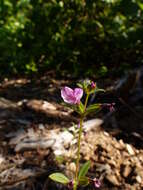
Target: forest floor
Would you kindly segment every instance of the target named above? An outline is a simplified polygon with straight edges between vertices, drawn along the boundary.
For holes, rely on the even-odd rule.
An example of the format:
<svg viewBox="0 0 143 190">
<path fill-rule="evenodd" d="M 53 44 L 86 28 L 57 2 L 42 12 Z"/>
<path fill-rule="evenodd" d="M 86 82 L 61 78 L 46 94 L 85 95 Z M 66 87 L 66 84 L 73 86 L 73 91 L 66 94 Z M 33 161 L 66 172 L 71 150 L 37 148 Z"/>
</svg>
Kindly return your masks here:
<svg viewBox="0 0 143 190">
<path fill-rule="evenodd" d="M 78 123 L 78 116 L 68 108 L 65 108 L 61 103 L 60 90 L 64 85 L 73 86 L 77 82 L 70 78 L 62 79 L 57 79 L 53 73 L 48 73 L 41 77 L 32 80 L 23 78 L 15 79 L 5 79 L 0 85 L 0 190 L 63 190 L 68 188 L 52 182 L 48 177 L 52 172 L 57 171 L 65 172 L 68 176 L 72 177 L 75 169 L 75 156 L 77 148 L 77 144 L 73 130 L 73 122 Z M 84 124 L 84 132 L 82 137 L 81 150 L 81 164 L 87 160 L 91 160 L 91 168 L 88 174 L 91 177 L 100 178 L 102 184 L 101 189 L 106 190 L 139 190 L 143 189 L 143 117 L 143 107 L 140 102 L 135 102 L 131 103 L 129 99 L 130 93 L 125 92 L 125 98 L 120 96 L 120 100 L 114 97 L 112 93 L 106 94 L 98 97 L 97 100 L 104 102 L 112 101 L 116 103 L 115 107 L 115 111 L 111 112 L 106 108 L 97 115 L 93 114 L 86 118 Z M 99 84 L 106 89 L 113 89 L 111 80 L 99 80 Z M 78 188 L 91 190 L 95 188 L 92 186 L 84 188 Z"/>
</svg>

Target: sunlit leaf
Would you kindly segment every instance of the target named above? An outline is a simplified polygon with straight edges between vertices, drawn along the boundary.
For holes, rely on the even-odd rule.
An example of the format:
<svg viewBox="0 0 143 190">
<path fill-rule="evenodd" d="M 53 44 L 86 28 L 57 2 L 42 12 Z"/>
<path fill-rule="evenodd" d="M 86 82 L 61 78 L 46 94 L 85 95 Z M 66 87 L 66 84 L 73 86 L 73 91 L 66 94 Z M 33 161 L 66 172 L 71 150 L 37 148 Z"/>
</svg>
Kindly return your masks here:
<svg viewBox="0 0 143 190">
<path fill-rule="evenodd" d="M 79 185 L 82 186 L 87 186 L 89 184 L 89 180 L 88 177 L 87 177 L 83 176 L 85 177 L 80 177 L 79 181 Z"/>
<path fill-rule="evenodd" d="M 49 174 L 49 178 L 53 180 L 54 181 L 64 184 L 68 184 L 70 181 L 64 174 L 60 173 L 54 173 L 50 175 Z"/>
<path fill-rule="evenodd" d="M 78 179 L 80 179 L 80 178 L 85 176 L 87 173 L 90 167 L 90 161 L 87 161 L 87 162 L 83 164 L 79 172 Z"/>
<path fill-rule="evenodd" d="M 101 104 L 94 104 L 90 105 L 88 108 L 87 106 L 86 113 L 87 114 L 92 112 L 96 112 L 100 110 L 101 108 Z"/>
<path fill-rule="evenodd" d="M 78 104 L 79 112 L 82 114 L 84 111 L 84 106 L 81 101 L 79 105 Z"/>
<path fill-rule="evenodd" d="M 83 88 L 83 85 L 81 83 L 77 83 L 77 86 L 81 88 Z"/>
<path fill-rule="evenodd" d="M 143 10 L 143 3 L 139 1 L 137 3 L 141 10 Z"/>
</svg>

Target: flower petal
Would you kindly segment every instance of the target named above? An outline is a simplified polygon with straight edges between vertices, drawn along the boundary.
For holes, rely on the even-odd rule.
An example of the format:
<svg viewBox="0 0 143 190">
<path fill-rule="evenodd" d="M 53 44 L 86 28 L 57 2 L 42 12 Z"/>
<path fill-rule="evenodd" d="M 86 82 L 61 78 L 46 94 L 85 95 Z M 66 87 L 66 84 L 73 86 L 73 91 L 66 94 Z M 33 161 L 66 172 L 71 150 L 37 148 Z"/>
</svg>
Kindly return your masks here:
<svg viewBox="0 0 143 190">
<path fill-rule="evenodd" d="M 62 88 L 61 92 L 61 96 L 66 103 L 74 104 L 75 103 L 75 99 L 73 93 L 74 92 L 71 88 L 67 87 L 63 87 L 65 88 Z"/>
<path fill-rule="evenodd" d="M 66 95 L 69 96 L 73 96 L 73 91 L 74 93 L 73 89 L 70 88 L 66 86 L 63 88 Z"/>
<path fill-rule="evenodd" d="M 61 96 L 66 103 L 72 104 L 76 104 L 80 103 L 80 100 L 83 94 L 83 90 L 80 88 L 76 88 L 73 90 L 70 88 L 66 86 L 63 88 L 62 88 L 61 92 Z"/>
<path fill-rule="evenodd" d="M 82 98 L 83 94 L 83 89 L 79 88 L 75 88 L 74 91 L 74 96 L 76 99 L 76 103 L 79 103 L 81 98 Z"/>
</svg>

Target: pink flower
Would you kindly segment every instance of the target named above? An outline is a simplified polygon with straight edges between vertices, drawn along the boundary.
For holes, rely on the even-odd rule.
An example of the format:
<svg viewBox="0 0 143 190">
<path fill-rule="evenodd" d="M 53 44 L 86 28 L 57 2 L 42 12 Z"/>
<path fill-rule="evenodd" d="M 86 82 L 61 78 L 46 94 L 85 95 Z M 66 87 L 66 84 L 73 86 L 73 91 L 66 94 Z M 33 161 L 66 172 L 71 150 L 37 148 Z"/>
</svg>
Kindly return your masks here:
<svg viewBox="0 0 143 190">
<path fill-rule="evenodd" d="M 80 88 L 75 88 L 74 90 L 66 86 L 63 88 L 62 87 L 61 94 L 62 99 L 63 97 L 64 102 L 71 104 L 79 104 L 80 102 L 81 97 L 82 99 L 83 94 L 83 90 Z"/>
</svg>

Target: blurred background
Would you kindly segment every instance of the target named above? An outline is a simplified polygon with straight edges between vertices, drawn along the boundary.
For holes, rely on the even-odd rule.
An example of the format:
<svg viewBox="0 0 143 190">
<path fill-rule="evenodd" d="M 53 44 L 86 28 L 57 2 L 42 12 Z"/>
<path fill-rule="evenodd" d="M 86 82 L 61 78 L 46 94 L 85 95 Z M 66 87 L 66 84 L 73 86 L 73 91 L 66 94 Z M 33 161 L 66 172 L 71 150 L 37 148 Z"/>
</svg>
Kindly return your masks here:
<svg viewBox="0 0 143 190">
<path fill-rule="evenodd" d="M 87 0 L 17 0 L 0 0 L 0 72 L 1 76 L 12 75 L 30 75 L 33 73 L 42 73 L 51 69 L 57 71 L 57 73 L 64 72 L 73 73 L 73 76 L 77 76 L 82 73 L 83 76 L 93 76 L 102 77 L 111 75 L 119 75 L 132 68 L 140 66 L 143 61 L 143 53 L 142 49 L 143 45 L 143 1 L 141 0 Z"/>
</svg>

